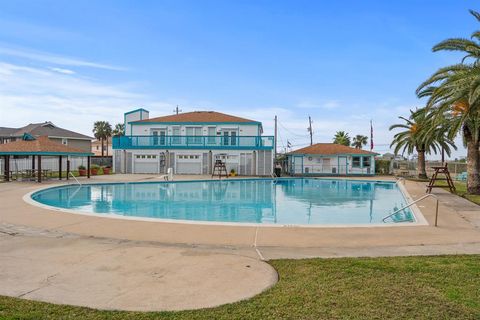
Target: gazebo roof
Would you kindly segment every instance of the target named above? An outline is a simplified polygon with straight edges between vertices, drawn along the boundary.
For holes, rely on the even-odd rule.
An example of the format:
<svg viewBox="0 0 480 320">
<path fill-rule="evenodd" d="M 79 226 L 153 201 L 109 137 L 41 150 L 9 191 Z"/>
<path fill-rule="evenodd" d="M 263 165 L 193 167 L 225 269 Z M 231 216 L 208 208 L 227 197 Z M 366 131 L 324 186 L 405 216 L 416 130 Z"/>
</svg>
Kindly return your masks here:
<svg viewBox="0 0 480 320">
<path fill-rule="evenodd" d="M 63 155 L 82 156 L 91 156 L 94 154 L 80 149 L 71 147 L 52 141 L 46 136 L 42 136 L 34 139 L 32 136 L 28 135 L 22 139 L 4 144 L 0 144 L 0 155 L 34 155 L 57 156 Z"/>
</svg>

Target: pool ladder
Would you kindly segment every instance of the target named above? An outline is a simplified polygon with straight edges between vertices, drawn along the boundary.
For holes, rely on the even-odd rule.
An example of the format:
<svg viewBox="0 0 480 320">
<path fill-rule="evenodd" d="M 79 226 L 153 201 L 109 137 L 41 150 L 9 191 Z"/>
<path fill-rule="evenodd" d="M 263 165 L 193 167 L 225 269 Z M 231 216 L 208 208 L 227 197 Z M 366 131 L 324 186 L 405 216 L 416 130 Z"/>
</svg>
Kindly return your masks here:
<svg viewBox="0 0 480 320">
<path fill-rule="evenodd" d="M 436 205 L 435 222 L 435 227 L 437 227 L 438 217 L 438 212 L 439 202 L 438 197 L 432 194 L 426 194 L 418 199 L 403 207 L 384 217 L 382 220 L 384 222 L 389 218 L 390 218 L 400 212 L 411 206 L 416 203 L 425 199 L 429 197 L 433 197 L 436 201 Z M 401 222 L 410 221 L 407 219 L 403 220 L 399 220 L 399 221 L 394 220 L 394 222 Z"/>
<path fill-rule="evenodd" d="M 82 185 L 75 176 L 72 172 L 69 172 L 69 175 L 71 175 L 78 185 L 82 186 Z"/>
</svg>

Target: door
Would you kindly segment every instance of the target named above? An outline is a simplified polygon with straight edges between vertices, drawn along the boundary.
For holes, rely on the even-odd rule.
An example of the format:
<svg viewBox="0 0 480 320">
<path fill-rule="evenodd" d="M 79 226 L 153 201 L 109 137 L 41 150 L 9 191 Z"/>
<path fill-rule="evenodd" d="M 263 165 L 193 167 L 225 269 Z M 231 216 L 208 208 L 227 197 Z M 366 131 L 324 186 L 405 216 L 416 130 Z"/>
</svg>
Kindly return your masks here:
<svg viewBox="0 0 480 320">
<path fill-rule="evenodd" d="M 202 174 L 202 159 L 201 155 L 197 154 L 181 154 L 177 156 L 176 169 L 176 173 L 179 174 Z"/>
<path fill-rule="evenodd" d="M 237 131 L 229 130 L 224 130 L 223 133 L 223 145 L 227 145 L 236 146 L 237 144 Z"/>
<path fill-rule="evenodd" d="M 158 174 L 159 172 L 159 159 L 158 155 L 146 154 L 137 154 L 134 156 L 133 173 L 154 174 Z"/>
<path fill-rule="evenodd" d="M 165 145 L 166 143 L 166 130 L 164 129 L 154 129 L 156 130 L 152 130 L 153 141 L 153 145 Z"/>
<path fill-rule="evenodd" d="M 338 173 L 342 175 L 344 175 L 348 174 L 348 170 L 347 165 L 348 165 L 347 161 L 347 157 L 345 156 L 339 156 L 338 159 Z"/>
</svg>

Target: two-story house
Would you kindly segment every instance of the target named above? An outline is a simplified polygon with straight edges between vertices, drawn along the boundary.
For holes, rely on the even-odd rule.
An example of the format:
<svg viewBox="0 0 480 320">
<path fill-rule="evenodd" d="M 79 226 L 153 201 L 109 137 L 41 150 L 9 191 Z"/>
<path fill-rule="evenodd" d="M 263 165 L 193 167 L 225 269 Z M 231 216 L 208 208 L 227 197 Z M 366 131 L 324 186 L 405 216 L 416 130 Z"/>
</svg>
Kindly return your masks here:
<svg viewBox="0 0 480 320">
<path fill-rule="evenodd" d="M 225 163 L 229 172 L 233 169 L 238 175 L 270 175 L 273 169 L 274 145 L 274 136 L 262 136 L 262 126 L 260 122 L 212 111 L 197 111 L 153 118 L 149 118 L 149 112 L 144 109 L 138 109 L 124 114 L 125 132 L 124 136 L 113 137 L 114 161 L 114 171 L 124 173 L 165 173 L 168 168 L 172 168 L 176 174 L 211 174 L 216 160 L 220 160 Z"/>
<path fill-rule="evenodd" d="M 0 144 L 21 140 L 24 134 L 26 133 L 34 137 L 47 136 L 50 140 L 79 149 L 89 152 L 91 151 L 91 143 L 92 137 L 87 136 L 76 132 L 61 128 L 50 122 L 43 122 L 41 123 L 32 123 L 20 128 L 14 128 L 0 127 Z"/>
</svg>

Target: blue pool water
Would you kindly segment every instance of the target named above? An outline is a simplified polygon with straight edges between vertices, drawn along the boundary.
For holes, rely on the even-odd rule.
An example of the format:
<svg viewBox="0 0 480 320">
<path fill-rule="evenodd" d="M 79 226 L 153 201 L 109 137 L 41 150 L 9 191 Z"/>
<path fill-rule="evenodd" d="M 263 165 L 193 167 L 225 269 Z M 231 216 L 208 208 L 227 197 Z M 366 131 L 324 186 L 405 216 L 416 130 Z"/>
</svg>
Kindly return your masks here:
<svg viewBox="0 0 480 320">
<path fill-rule="evenodd" d="M 383 223 L 382 218 L 407 204 L 396 183 L 368 181 L 309 179 L 280 179 L 276 181 L 269 179 L 175 182 L 168 183 L 162 182 L 112 184 L 72 185 L 46 189 L 33 194 L 32 199 L 46 205 L 89 213 L 147 218 L 244 223 L 279 224 L 374 224 Z M 390 219 L 387 223 L 408 219 L 414 222 L 414 215 L 407 209 Z"/>
</svg>

